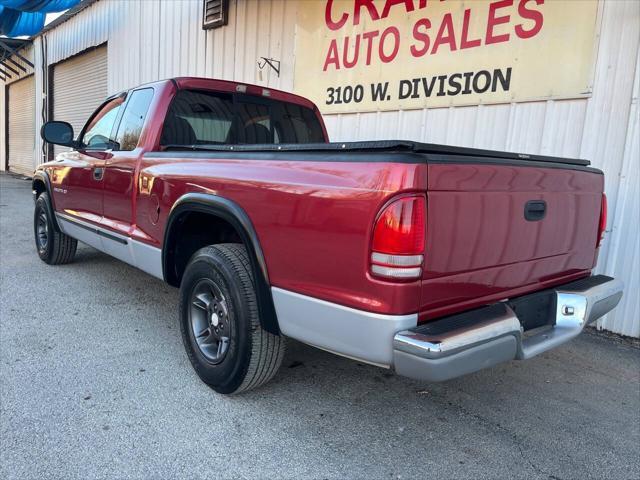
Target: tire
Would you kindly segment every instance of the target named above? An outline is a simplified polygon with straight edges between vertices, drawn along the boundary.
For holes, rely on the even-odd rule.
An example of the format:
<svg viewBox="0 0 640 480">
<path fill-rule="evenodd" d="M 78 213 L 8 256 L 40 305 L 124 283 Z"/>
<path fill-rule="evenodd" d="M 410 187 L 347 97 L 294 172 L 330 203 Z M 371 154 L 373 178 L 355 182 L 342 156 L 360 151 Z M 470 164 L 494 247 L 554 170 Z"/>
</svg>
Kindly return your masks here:
<svg viewBox="0 0 640 480">
<path fill-rule="evenodd" d="M 261 386 L 273 377 L 281 364 L 285 350 L 285 340 L 283 336 L 274 335 L 261 328 L 251 266 L 245 247 L 239 244 L 220 244 L 202 248 L 193 255 L 186 268 L 180 288 L 180 327 L 187 355 L 200 379 L 221 394 L 235 394 Z"/>
<path fill-rule="evenodd" d="M 34 234 L 37 252 L 41 260 L 50 265 L 57 265 L 70 263 L 74 258 L 77 247 L 77 240 L 56 230 L 49 212 L 54 211 L 50 207 L 50 200 L 48 195 L 45 191 L 37 197 L 34 214 Z"/>
</svg>

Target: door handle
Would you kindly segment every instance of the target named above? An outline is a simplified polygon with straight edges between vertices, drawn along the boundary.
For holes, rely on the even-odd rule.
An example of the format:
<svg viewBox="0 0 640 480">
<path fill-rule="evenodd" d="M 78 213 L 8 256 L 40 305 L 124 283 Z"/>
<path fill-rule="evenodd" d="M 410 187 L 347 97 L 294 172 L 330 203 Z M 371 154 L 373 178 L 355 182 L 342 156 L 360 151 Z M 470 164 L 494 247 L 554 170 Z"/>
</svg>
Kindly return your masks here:
<svg viewBox="0 0 640 480">
<path fill-rule="evenodd" d="M 532 200 L 525 203 L 524 216 L 527 221 L 537 221 L 541 220 L 545 217 L 546 213 L 547 203 L 543 200 Z"/>
<path fill-rule="evenodd" d="M 101 181 L 103 177 L 104 173 L 104 168 L 100 167 L 96 167 L 98 168 L 94 168 L 93 172 L 93 176 L 94 180 L 99 181 Z"/>
</svg>

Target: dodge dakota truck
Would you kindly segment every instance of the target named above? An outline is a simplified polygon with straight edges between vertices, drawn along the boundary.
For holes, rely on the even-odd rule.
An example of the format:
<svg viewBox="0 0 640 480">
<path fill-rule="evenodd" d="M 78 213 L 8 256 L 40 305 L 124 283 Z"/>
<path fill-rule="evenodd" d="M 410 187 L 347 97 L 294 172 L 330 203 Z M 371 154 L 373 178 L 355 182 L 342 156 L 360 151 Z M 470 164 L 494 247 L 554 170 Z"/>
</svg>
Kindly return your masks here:
<svg viewBox="0 0 640 480">
<path fill-rule="evenodd" d="M 44 141 L 70 148 L 37 168 L 33 178 L 35 244 L 40 258 L 49 265 L 71 263 L 80 240 L 180 289 L 179 322 L 186 352 L 199 377 L 219 393 L 231 394 L 257 387 L 273 377 L 282 361 L 287 337 L 423 381 L 443 381 L 514 359 L 527 359 L 566 342 L 618 304 L 624 288 L 619 280 L 592 273 L 606 224 L 606 200 L 603 190 L 603 173 L 582 160 L 500 152 L 403 141 L 330 143 L 318 107 L 303 97 L 262 87 L 203 78 L 177 78 L 144 85 L 110 97 L 96 110 L 76 139 L 71 124 L 52 120 L 40 129 Z"/>
</svg>

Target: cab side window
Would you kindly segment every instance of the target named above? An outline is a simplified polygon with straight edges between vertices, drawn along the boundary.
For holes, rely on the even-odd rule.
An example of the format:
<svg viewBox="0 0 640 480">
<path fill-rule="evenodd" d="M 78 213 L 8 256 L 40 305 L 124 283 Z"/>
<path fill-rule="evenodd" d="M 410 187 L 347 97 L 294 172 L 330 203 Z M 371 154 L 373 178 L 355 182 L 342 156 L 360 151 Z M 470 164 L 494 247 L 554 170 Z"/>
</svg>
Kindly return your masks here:
<svg viewBox="0 0 640 480">
<path fill-rule="evenodd" d="M 118 151 L 129 151 L 136 148 L 144 125 L 145 120 L 154 92 L 152 88 L 146 88 L 132 92 L 126 106 L 121 120 L 118 129 L 116 137 L 116 141 L 119 145 Z"/>
<path fill-rule="evenodd" d="M 91 118 L 85 128 L 81 141 L 85 149 L 90 150 L 104 150 L 113 148 L 115 143 L 112 137 L 113 128 L 121 107 L 124 102 L 124 97 L 118 97 L 107 102 L 101 106 Z"/>
</svg>

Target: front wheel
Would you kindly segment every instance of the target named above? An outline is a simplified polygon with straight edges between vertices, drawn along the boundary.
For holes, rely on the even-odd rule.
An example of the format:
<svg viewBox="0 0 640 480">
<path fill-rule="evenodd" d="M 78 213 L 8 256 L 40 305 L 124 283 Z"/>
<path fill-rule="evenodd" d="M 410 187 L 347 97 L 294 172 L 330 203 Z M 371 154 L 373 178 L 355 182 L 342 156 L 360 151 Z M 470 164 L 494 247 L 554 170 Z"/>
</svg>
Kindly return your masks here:
<svg viewBox="0 0 640 480">
<path fill-rule="evenodd" d="M 229 394 L 238 393 L 255 388 L 269 381 L 276 373 L 283 359 L 285 348 L 284 337 L 271 334 L 263 329 L 260 324 L 250 263 L 245 247 L 238 244 L 220 244 L 202 248 L 193 255 L 185 271 L 180 289 L 180 324 L 183 341 L 189 358 L 196 372 L 202 380 L 219 393 Z"/>
<path fill-rule="evenodd" d="M 48 195 L 45 191 L 37 198 L 34 213 L 34 229 L 35 241 L 38 254 L 41 259 L 48 264 L 53 265 L 65 264 L 71 262 L 75 255 L 77 247 L 77 240 L 64 234 L 56 230 L 54 226 L 53 221 L 50 217 L 50 200 Z"/>
</svg>

